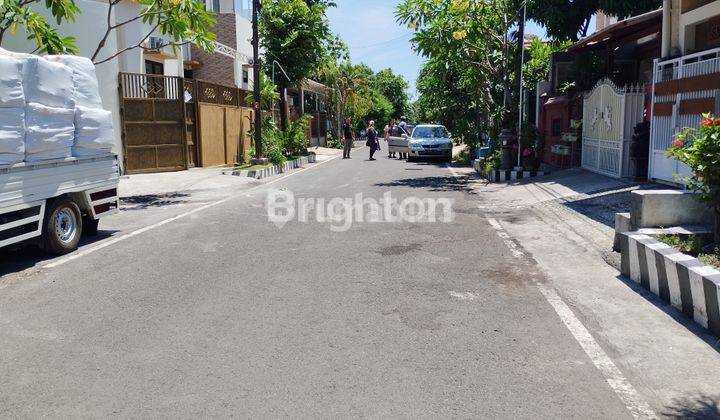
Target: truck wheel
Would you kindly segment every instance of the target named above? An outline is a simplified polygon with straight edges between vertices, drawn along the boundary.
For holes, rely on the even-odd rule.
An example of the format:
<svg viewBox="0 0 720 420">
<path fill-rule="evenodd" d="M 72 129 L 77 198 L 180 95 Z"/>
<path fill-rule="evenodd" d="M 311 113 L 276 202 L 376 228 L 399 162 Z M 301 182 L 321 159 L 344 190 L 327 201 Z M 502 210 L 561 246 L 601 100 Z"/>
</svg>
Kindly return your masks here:
<svg viewBox="0 0 720 420">
<path fill-rule="evenodd" d="M 45 219 L 45 225 L 43 231 L 43 247 L 47 252 L 57 255 L 61 255 L 69 253 L 77 249 L 82 233 L 83 228 L 81 212 L 76 203 L 69 198 L 65 197 L 54 201 L 48 207 Z"/>
<path fill-rule="evenodd" d="M 98 230 L 99 220 L 95 219 L 91 216 L 86 216 L 83 220 L 82 226 L 83 228 L 83 234 L 89 236 L 98 236 Z"/>
</svg>

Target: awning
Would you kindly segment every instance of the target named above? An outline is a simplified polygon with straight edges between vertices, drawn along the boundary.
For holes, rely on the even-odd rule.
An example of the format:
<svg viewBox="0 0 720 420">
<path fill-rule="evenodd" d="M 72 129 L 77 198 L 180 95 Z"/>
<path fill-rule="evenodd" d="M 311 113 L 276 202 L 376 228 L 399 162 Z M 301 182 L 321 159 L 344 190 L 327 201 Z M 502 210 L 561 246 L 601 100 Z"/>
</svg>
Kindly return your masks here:
<svg viewBox="0 0 720 420">
<path fill-rule="evenodd" d="M 606 48 L 609 44 L 614 45 L 621 45 L 628 42 L 635 41 L 662 31 L 662 9 L 660 9 L 623 20 L 608 26 L 580 40 L 569 47 L 567 51 L 572 52 L 580 52 L 585 50 Z"/>
</svg>

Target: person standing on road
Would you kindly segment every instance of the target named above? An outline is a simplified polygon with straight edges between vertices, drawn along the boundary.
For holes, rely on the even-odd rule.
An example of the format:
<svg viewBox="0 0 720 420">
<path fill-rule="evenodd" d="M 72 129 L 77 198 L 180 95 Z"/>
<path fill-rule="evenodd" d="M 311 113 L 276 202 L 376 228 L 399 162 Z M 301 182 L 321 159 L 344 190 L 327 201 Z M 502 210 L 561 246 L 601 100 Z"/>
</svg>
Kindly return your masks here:
<svg viewBox="0 0 720 420">
<path fill-rule="evenodd" d="M 389 139 L 391 135 L 396 123 L 394 119 L 393 119 L 385 126 L 384 131 L 384 139 L 386 142 L 386 146 L 388 149 L 388 158 L 393 158 L 395 157 L 395 153 L 390 151 L 391 150 L 389 146 Z"/>
<path fill-rule="evenodd" d="M 351 159 L 350 155 L 353 145 L 354 139 L 354 135 L 351 124 L 349 118 L 345 118 L 344 123 L 342 127 L 343 131 L 344 140 L 343 159 Z"/>
<path fill-rule="evenodd" d="M 369 161 L 376 161 L 373 156 L 376 151 L 379 150 L 378 134 L 375 126 L 375 122 L 371 120 L 368 127 L 366 131 L 367 135 L 367 145 L 370 149 Z"/>
<path fill-rule="evenodd" d="M 401 116 L 400 120 L 401 120 L 398 126 L 400 132 L 400 136 L 402 136 L 402 134 L 409 136 L 407 125 L 407 121 L 406 123 L 407 118 L 405 116 Z M 406 153 L 399 153 L 399 159 L 403 159 L 408 157 Z"/>
</svg>

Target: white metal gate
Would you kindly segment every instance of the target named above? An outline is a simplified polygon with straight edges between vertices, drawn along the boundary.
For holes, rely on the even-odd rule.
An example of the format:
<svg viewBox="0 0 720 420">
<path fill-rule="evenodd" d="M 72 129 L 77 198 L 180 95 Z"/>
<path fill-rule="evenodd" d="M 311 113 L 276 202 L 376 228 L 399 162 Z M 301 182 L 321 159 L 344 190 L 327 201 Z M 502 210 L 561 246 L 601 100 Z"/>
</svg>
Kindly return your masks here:
<svg viewBox="0 0 720 420">
<path fill-rule="evenodd" d="M 582 168 L 616 178 L 629 176 L 631 172 L 629 161 L 629 145 L 635 125 L 643 120 L 643 93 L 641 87 L 619 88 L 609 79 L 603 79 L 597 83 L 593 90 L 585 95 L 583 109 Z"/>
<path fill-rule="evenodd" d="M 655 60 L 653 71 L 653 104 L 651 130 L 651 143 L 649 161 L 649 178 L 654 180 L 675 183 L 681 183 L 678 175 L 682 177 L 690 174 L 689 168 L 675 160 L 667 158 L 666 153 L 676 135 L 686 127 L 697 127 L 701 120 L 701 112 L 720 112 L 719 100 L 720 88 L 706 88 L 713 83 L 697 83 L 697 76 L 708 76 L 712 78 L 720 79 L 720 48 L 663 61 Z M 703 104 L 713 104 L 707 109 L 703 108 Z M 670 86 L 668 82 L 676 83 Z"/>
</svg>

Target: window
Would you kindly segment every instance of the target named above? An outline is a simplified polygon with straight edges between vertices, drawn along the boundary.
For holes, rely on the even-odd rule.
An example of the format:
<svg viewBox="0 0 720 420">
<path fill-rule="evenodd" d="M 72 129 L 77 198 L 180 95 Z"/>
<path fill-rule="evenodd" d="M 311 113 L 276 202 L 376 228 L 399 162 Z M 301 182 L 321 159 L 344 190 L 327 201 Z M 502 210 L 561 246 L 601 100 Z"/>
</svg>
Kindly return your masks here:
<svg viewBox="0 0 720 420">
<path fill-rule="evenodd" d="M 163 75 L 164 73 L 164 65 L 161 63 L 148 60 L 145 60 L 145 70 L 146 74 L 150 74 Z"/>
<path fill-rule="evenodd" d="M 413 133 L 413 137 L 418 138 L 450 138 L 445 128 L 441 126 L 420 126 L 415 129 Z"/>
<path fill-rule="evenodd" d="M 213 12 L 218 13 L 220 12 L 220 0 L 209 0 L 206 2 L 206 6 L 208 10 Z"/>
<path fill-rule="evenodd" d="M 242 74 L 242 78 L 243 84 L 249 84 L 249 74 L 248 70 L 243 70 Z"/>
</svg>

